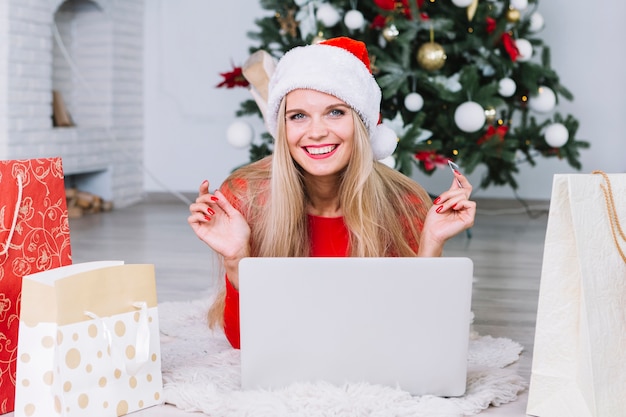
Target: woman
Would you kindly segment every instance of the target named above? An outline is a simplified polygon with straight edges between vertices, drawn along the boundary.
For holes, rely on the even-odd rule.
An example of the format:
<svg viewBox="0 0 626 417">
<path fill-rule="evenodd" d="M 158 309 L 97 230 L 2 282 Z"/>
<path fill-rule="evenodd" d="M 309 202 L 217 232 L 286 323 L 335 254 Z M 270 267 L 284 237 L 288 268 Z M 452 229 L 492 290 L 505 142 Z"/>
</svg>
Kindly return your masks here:
<svg viewBox="0 0 626 417">
<path fill-rule="evenodd" d="M 209 313 L 210 326 L 221 325 L 234 348 L 239 348 L 238 265 L 242 258 L 250 256 L 276 257 L 293 256 L 354 256 L 369 257 L 392 256 L 440 256 L 448 239 L 473 225 L 476 206 L 469 198 L 472 187 L 466 178 L 457 171 L 451 187 L 432 202 L 423 188 L 409 178 L 378 161 L 392 154 L 398 140 L 379 123 L 381 92 L 370 71 L 367 50 L 362 42 L 343 37 L 292 49 L 278 63 L 270 81 L 266 119 L 268 129 L 275 139 L 273 155 L 236 170 L 215 193 L 210 193 L 208 180 L 201 184 L 198 198 L 190 207 L 189 223 L 197 236 L 222 257 L 225 274 L 225 287 L 218 296 Z"/>
</svg>

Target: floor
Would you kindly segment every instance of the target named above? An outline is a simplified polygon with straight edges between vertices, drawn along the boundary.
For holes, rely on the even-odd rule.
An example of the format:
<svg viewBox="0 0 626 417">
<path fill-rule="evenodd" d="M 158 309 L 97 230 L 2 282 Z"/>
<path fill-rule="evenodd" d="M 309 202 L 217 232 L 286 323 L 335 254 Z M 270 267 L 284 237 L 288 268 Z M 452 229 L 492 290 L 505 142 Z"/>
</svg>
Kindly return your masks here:
<svg viewBox="0 0 626 417">
<path fill-rule="evenodd" d="M 522 344 L 525 349 L 519 362 L 514 365 L 522 376 L 528 378 L 530 373 L 536 309 L 548 207 L 548 202 L 534 202 L 531 207 L 519 201 L 499 200 L 478 200 L 478 212 L 475 225 L 470 231 L 454 238 L 446 245 L 445 256 L 466 256 L 474 260 L 475 276 L 473 299 L 473 310 L 475 314 L 475 330 L 482 334 L 510 338 Z M 215 278 L 211 273 L 214 260 L 207 247 L 196 238 L 186 222 L 188 210 L 181 198 L 161 194 L 149 196 L 140 204 L 106 213 L 86 215 L 70 221 L 74 263 L 96 260 L 120 259 L 128 263 L 151 263 L 156 266 L 158 301 L 179 301 L 199 298 L 208 293 Z M 492 407 L 479 415 L 504 417 L 525 416 L 527 396 L 524 392 L 517 401 L 501 407 Z M 183 417 L 189 414 L 167 405 L 142 410 L 133 415 L 151 417 Z"/>
</svg>

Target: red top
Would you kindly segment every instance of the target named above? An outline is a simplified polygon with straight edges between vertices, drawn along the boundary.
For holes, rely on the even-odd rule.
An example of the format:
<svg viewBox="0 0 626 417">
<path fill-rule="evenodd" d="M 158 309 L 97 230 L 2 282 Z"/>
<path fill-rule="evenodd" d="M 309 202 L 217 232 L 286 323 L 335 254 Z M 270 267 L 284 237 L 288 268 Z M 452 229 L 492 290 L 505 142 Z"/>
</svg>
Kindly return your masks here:
<svg viewBox="0 0 626 417">
<path fill-rule="evenodd" d="M 311 240 L 311 257 L 344 257 L 348 256 L 349 239 L 349 234 L 342 217 L 331 218 L 308 215 L 309 229 L 309 233 Z M 240 348 L 239 307 L 239 294 L 238 290 L 234 288 L 231 282 L 226 277 L 226 294 L 224 312 L 224 331 L 227 338 L 234 348 Z"/>
</svg>

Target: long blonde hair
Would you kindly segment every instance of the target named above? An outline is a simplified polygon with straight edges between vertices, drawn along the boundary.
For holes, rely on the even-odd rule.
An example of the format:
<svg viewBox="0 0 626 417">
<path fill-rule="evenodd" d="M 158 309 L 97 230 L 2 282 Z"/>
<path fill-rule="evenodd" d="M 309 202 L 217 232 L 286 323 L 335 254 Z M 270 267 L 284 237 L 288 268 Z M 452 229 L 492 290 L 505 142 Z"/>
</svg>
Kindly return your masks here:
<svg viewBox="0 0 626 417">
<path fill-rule="evenodd" d="M 419 184 L 395 170 L 374 160 L 366 128 L 357 113 L 352 111 L 355 130 L 353 152 L 348 165 L 342 174 L 339 192 L 340 206 L 350 238 L 350 257 L 416 256 L 421 231 L 426 214 L 432 203 L 428 194 Z M 307 195 L 301 170 L 290 155 L 286 139 L 285 126 L 285 103 L 283 98 L 278 117 L 277 139 L 272 155 L 236 170 L 227 178 L 222 187 L 226 195 L 231 195 L 235 205 L 247 219 L 251 228 L 251 256 L 274 257 L 307 257 L 310 252 L 306 211 Z M 222 324 L 225 291 L 221 291 L 209 313 L 210 325 Z"/>
</svg>

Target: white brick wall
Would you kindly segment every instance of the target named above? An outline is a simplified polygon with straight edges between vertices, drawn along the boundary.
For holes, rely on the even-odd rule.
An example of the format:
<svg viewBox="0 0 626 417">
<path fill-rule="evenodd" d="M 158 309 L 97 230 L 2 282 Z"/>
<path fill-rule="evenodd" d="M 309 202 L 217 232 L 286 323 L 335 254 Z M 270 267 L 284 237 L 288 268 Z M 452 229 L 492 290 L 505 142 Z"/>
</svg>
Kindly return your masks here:
<svg viewBox="0 0 626 417">
<path fill-rule="evenodd" d="M 70 7 L 62 0 L 2 0 L 0 4 L 0 159 L 12 159 L 62 156 L 66 176 L 76 176 L 90 191 L 112 200 L 117 207 L 127 206 L 141 199 L 143 191 L 143 81 L 143 14 L 144 0 L 82 0 Z M 76 127 L 52 127 L 52 89 L 60 90 Z M 54 39 L 53 32 L 55 22 L 78 73 L 71 67 Z"/>
</svg>

